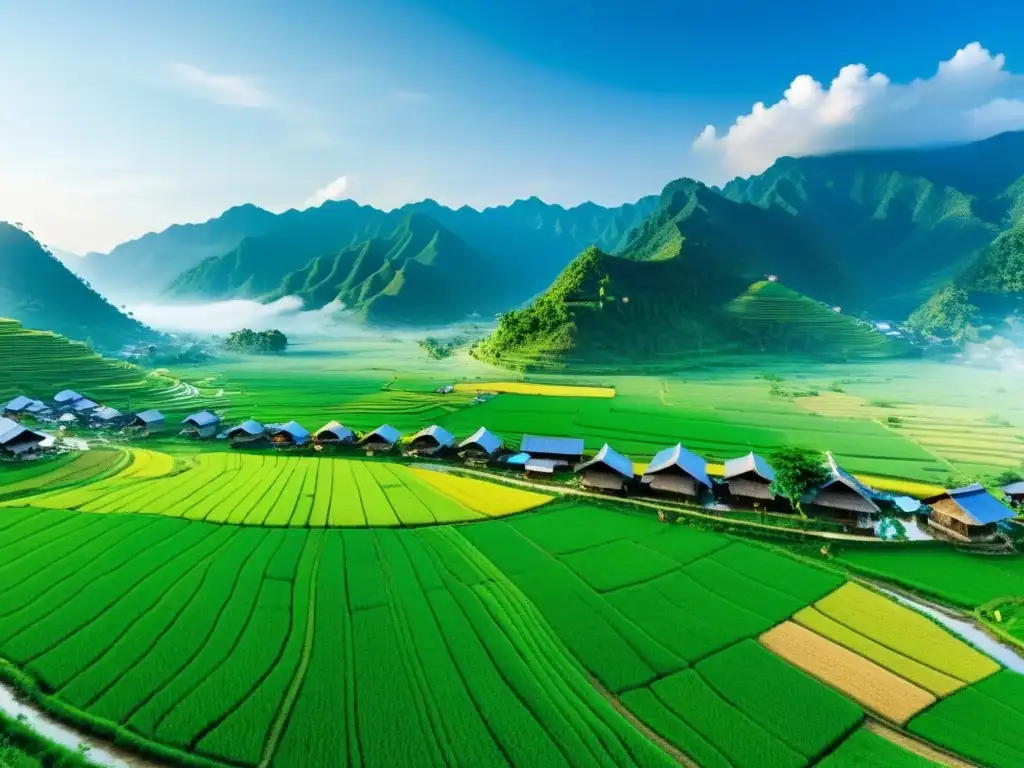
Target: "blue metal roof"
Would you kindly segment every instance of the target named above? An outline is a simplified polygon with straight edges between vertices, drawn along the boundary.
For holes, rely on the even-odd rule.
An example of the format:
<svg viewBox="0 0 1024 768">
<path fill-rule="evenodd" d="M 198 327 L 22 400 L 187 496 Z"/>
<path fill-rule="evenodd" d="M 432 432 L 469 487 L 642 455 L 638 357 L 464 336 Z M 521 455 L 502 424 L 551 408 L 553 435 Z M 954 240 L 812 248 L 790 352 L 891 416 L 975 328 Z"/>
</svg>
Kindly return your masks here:
<svg viewBox="0 0 1024 768">
<path fill-rule="evenodd" d="M 160 411 L 153 409 L 141 412 L 135 415 L 135 418 L 141 420 L 146 424 L 150 424 L 164 421 L 164 416 Z"/>
<path fill-rule="evenodd" d="M 220 418 L 208 411 L 204 410 L 189 416 L 181 422 L 184 424 L 188 423 L 198 427 L 202 427 L 214 425 L 220 423 Z"/>
<path fill-rule="evenodd" d="M 72 390 L 64 390 L 54 395 L 54 401 L 59 403 L 72 402 L 82 399 L 83 396 Z"/>
<path fill-rule="evenodd" d="M 598 464 L 603 464 L 626 478 L 631 479 L 635 477 L 635 474 L 631 460 L 614 450 L 610 445 L 606 443 L 594 458 L 577 466 L 576 472 L 579 472 L 592 466 Z"/>
<path fill-rule="evenodd" d="M 949 490 L 945 493 L 952 499 L 966 512 L 983 525 L 1001 521 L 1015 517 L 1015 513 L 996 499 L 979 484 L 973 484 L 964 488 Z"/>
<path fill-rule="evenodd" d="M 442 447 L 449 447 L 453 445 L 455 441 L 454 436 L 444 428 L 438 425 L 431 425 L 431 426 L 421 430 L 414 435 L 410 440 L 415 440 L 421 437 L 433 437 L 438 444 Z"/>
<path fill-rule="evenodd" d="M 264 433 L 264 426 L 255 420 L 249 419 L 227 431 L 227 435 L 230 437 L 237 432 L 243 432 L 251 436 L 255 436 Z"/>
<path fill-rule="evenodd" d="M 82 412 L 93 409 L 98 408 L 99 404 L 86 398 L 82 398 L 75 401 L 71 407 L 75 412 Z"/>
<path fill-rule="evenodd" d="M 508 457 L 504 460 L 506 464 L 517 466 L 524 466 L 531 458 L 530 454 L 522 452 Z"/>
<path fill-rule="evenodd" d="M 584 449 L 584 440 L 575 438 L 559 438 L 528 435 L 524 434 L 520 447 L 522 451 L 532 454 L 551 454 L 559 456 L 575 457 L 582 456 Z"/>
<path fill-rule="evenodd" d="M 26 409 L 35 402 L 26 396 L 18 396 L 6 404 L 4 410 L 15 412 L 21 411 Z"/>
<path fill-rule="evenodd" d="M 665 470 L 674 466 L 678 467 L 695 479 L 707 487 L 711 488 L 711 482 L 706 470 L 707 464 L 703 458 L 687 450 L 680 443 L 665 449 L 656 454 L 644 472 L 645 477 Z"/>
<path fill-rule="evenodd" d="M 120 412 L 113 408 L 106 406 L 93 410 L 92 417 L 105 421 L 120 417 Z"/>
<path fill-rule="evenodd" d="M 744 456 L 724 461 L 724 478 L 727 480 L 751 472 L 755 473 L 769 482 L 775 482 L 775 472 L 764 458 L 752 452 Z"/>
<path fill-rule="evenodd" d="M 351 429 L 343 425 L 336 420 L 332 420 L 321 428 L 315 433 L 318 438 L 326 432 L 330 432 L 336 439 L 344 441 L 354 439 L 355 435 Z"/>
<path fill-rule="evenodd" d="M 489 454 L 492 455 L 503 447 L 503 441 L 499 436 L 491 432 L 484 427 L 480 427 L 474 434 L 459 444 L 459 448 L 465 448 L 471 445 L 477 445 Z"/>
<path fill-rule="evenodd" d="M 28 429 L 10 419 L 0 417 L 0 445 L 5 445 L 24 434 L 30 434 L 40 442 L 46 439 L 46 436 Z"/>
<path fill-rule="evenodd" d="M 276 434 L 285 433 L 289 434 L 297 444 L 302 444 L 310 437 L 310 433 L 303 427 L 295 421 L 290 421 L 286 423 L 270 425 L 269 428 L 271 432 Z"/>
<path fill-rule="evenodd" d="M 883 500 L 887 498 L 860 481 L 850 473 L 839 466 L 830 452 L 826 452 L 827 459 L 829 464 L 832 475 L 832 479 L 825 483 L 822 487 L 823 489 L 837 482 L 842 483 L 853 490 L 864 498 L 873 502 L 879 500 Z"/>
<path fill-rule="evenodd" d="M 397 444 L 401 437 L 401 433 L 396 429 L 390 425 L 384 424 L 365 436 L 362 441 L 364 443 L 371 441 L 371 438 L 378 437 L 393 445 Z"/>
</svg>

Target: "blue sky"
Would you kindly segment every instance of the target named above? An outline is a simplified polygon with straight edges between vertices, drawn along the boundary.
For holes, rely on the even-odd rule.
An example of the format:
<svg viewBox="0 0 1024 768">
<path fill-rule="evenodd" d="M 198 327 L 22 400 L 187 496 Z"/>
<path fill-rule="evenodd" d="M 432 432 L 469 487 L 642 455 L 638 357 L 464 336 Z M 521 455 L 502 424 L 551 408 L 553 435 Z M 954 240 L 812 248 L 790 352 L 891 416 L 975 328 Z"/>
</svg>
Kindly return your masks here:
<svg viewBox="0 0 1024 768">
<path fill-rule="evenodd" d="M 155 3 L 59 0 L 38 4 L 0 0 L 0 219 L 21 221 L 52 246 L 78 251 L 99 250 L 175 222 L 204 220 L 245 201 L 280 211 L 343 195 L 385 208 L 430 196 L 448 205 L 490 206 L 533 195 L 569 206 L 588 199 L 612 205 L 657 192 L 667 181 L 687 174 L 713 183 L 761 170 L 778 155 L 971 138 L 1024 125 L 1024 89 L 1014 71 L 1024 71 L 1024 9 L 1013 3 L 871 0 L 847 7 L 802 0 L 781 3 L 672 0 L 519 0 L 408 0 Z M 759 101 L 774 105 L 801 74 L 788 102 L 726 132 Z M 861 62 L 868 70 L 849 69 L 830 93 L 830 83 L 845 66 Z M 693 144 L 709 123 L 717 132 Z"/>
</svg>

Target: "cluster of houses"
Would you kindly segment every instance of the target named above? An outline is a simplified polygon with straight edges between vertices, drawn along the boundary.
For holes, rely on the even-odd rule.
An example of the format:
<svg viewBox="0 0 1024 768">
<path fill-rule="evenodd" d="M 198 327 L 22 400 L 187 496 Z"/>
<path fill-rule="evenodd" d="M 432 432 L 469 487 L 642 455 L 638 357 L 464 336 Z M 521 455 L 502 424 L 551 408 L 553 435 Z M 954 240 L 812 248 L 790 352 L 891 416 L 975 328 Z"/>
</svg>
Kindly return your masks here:
<svg viewBox="0 0 1024 768">
<path fill-rule="evenodd" d="M 220 418 L 206 410 L 185 418 L 183 434 L 197 438 L 221 438 L 238 448 L 263 446 L 361 449 L 372 455 L 403 451 L 407 456 L 460 459 L 470 463 L 520 471 L 534 479 L 569 472 L 577 474 L 584 489 L 619 495 L 636 493 L 704 505 L 718 503 L 777 512 L 792 511 L 788 501 L 777 497 L 773 489 L 776 474 L 766 459 L 753 453 L 727 460 L 721 479 L 709 476 L 706 460 L 678 443 L 657 453 L 642 472 L 637 472 L 632 461 L 606 443 L 593 457 L 586 457 L 583 439 L 523 435 L 518 450 L 508 449 L 500 436 L 483 427 L 460 442 L 445 428 L 434 424 L 407 438 L 387 423 L 361 436 L 334 420 L 312 433 L 295 422 L 264 425 L 251 419 L 222 431 Z M 839 522 L 853 529 L 874 529 L 881 518 L 895 515 L 920 517 L 945 537 L 963 541 L 987 541 L 999 535 L 1000 526 L 1015 517 L 1015 513 L 978 484 L 952 490 L 925 500 L 881 493 L 865 485 L 828 455 L 829 480 L 805 493 L 800 506 L 808 516 Z M 1024 482 L 1006 488 L 1007 498 L 1014 503 L 1024 502 Z"/>
</svg>

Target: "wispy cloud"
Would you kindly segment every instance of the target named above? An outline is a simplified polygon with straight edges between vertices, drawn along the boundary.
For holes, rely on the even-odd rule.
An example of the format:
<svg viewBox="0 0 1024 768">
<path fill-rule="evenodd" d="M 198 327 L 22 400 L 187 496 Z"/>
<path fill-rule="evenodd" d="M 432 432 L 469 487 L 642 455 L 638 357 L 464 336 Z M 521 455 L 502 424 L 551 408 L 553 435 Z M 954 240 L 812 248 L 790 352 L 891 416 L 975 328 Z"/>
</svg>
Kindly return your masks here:
<svg viewBox="0 0 1024 768">
<path fill-rule="evenodd" d="M 199 97 L 220 105 L 256 109 L 272 109 L 277 108 L 274 99 L 254 82 L 252 78 L 238 75 L 230 75 L 214 74 L 192 64 L 178 62 L 170 65 L 169 70 L 179 86 L 188 90 Z"/>
<path fill-rule="evenodd" d="M 325 186 L 315 191 L 302 205 L 302 209 L 321 206 L 324 202 L 341 200 L 349 197 L 349 186 L 356 178 L 347 175 L 343 175 L 335 179 Z"/>
</svg>

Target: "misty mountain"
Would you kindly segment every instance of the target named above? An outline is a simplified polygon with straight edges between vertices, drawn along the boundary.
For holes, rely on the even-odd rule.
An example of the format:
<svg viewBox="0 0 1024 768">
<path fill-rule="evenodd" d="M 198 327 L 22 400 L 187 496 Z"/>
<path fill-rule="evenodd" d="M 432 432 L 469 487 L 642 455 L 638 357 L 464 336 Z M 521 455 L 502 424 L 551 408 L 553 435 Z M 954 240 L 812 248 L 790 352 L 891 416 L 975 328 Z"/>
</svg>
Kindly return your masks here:
<svg viewBox="0 0 1024 768">
<path fill-rule="evenodd" d="M 0 317 L 12 318 L 27 327 L 57 332 L 76 340 L 90 340 L 97 349 L 116 349 L 125 343 L 153 338 L 156 334 L 118 310 L 63 265 L 61 261 L 40 245 L 31 235 L 8 223 L 0 222 L 0 295 Z"/>
</svg>

